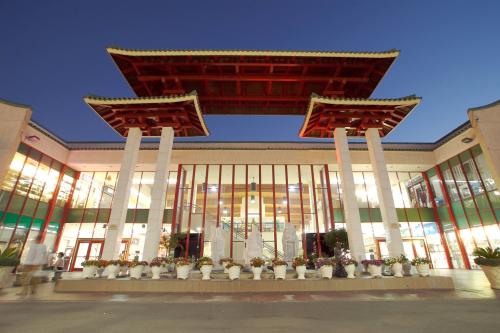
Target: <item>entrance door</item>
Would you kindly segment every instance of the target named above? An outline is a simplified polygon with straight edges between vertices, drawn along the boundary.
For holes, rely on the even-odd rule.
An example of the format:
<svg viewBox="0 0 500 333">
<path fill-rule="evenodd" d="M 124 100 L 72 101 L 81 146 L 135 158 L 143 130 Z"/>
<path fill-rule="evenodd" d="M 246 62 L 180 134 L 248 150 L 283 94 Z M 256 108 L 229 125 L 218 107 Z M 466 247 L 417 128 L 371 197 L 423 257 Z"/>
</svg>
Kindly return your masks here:
<svg viewBox="0 0 500 333">
<path fill-rule="evenodd" d="M 428 252 L 423 239 L 403 239 L 403 247 L 405 252 L 405 256 L 410 260 L 415 259 L 415 254 L 420 257 L 429 258 Z M 389 254 L 386 241 L 385 239 L 377 239 L 377 247 L 379 258 L 385 258 L 389 257 Z"/>
<path fill-rule="evenodd" d="M 82 262 L 89 260 L 97 260 L 101 257 L 104 243 L 104 239 L 78 239 L 76 243 L 75 248 L 71 262 L 70 269 L 72 271 L 79 271 L 83 270 Z M 125 258 L 127 257 L 130 240 L 128 239 L 123 239 L 121 244 L 120 251 L 121 254 L 125 253 Z"/>
</svg>

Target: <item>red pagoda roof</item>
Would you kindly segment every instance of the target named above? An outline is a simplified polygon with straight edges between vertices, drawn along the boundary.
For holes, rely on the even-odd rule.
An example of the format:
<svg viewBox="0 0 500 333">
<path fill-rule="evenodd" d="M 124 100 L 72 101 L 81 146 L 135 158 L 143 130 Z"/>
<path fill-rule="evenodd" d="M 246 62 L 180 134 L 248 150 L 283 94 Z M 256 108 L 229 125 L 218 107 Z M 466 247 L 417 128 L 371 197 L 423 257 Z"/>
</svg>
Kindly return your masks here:
<svg viewBox="0 0 500 333">
<path fill-rule="evenodd" d="M 303 138 L 329 138 L 333 137 L 333 129 L 341 127 L 346 128 L 348 136 L 363 136 L 365 132 L 368 128 L 378 128 L 381 136 L 385 136 L 405 118 L 420 102 L 421 98 L 414 96 L 410 96 L 398 99 L 335 99 L 314 95 L 311 98 L 305 120 L 301 129 L 299 136 Z"/>
<path fill-rule="evenodd" d="M 107 50 L 137 95 L 143 97 L 166 96 L 197 91 L 203 114 L 244 114 L 305 115 L 312 92 L 327 97 L 342 98 L 368 98 L 376 87 L 398 55 L 400 51 L 376 52 L 312 52 L 278 51 L 149 51 L 108 48 Z"/>
<path fill-rule="evenodd" d="M 85 102 L 105 121 L 116 131 L 123 136 L 127 136 L 129 128 L 141 128 L 143 136 L 161 136 L 161 127 L 172 127 L 176 137 L 205 136 L 209 135 L 201 113 L 197 97 L 195 93 L 186 95 L 165 97 L 143 98 L 125 98 L 115 99 L 89 96 L 84 98 Z"/>
</svg>

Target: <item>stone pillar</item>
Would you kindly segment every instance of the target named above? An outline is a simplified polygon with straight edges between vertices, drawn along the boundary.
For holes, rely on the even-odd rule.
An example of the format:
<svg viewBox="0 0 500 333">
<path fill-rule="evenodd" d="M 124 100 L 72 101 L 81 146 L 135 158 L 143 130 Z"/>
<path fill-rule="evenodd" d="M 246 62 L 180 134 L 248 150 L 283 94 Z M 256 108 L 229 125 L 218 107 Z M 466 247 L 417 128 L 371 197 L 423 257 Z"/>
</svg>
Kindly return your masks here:
<svg viewBox="0 0 500 333">
<path fill-rule="evenodd" d="M 489 171 L 498 187 L 500 187 L 500 142 L 498 132 L 499 134 L 500 122 L 500 100 L 493 103 L 481 107 L 473 108 L 468 110 L 468 116 L 475 134 L 478 140 L 486 162 Z"/>
<path fill-rule="evenodd" d="M 31 110 L 28 106 L 18 105 L 1 100 L 0 101 L 0 183 L 2 183 L 8 172 L 11 163 L 22 139 L 22 132 L 28 124 L 31 116 Z"/>
<path fill-rule="evenodd" d="M 400 231 L 400 227 L 393 198 L 391 186 L 388 173 L 383 150 L 379 133 L 377 128 L 369 128 L 365 134 L 367 142 L 369 155 L 375 180 L 381 213 L 382 218 L 383 220 L 389 254 L 392 257 L 397 257 L 404 253 L 403 244 Z"/>
<path fill-rule="evenodd" d="M 366 258 L 359 210 L 355 194 L 355 187 L 351 161 L 348 146 L 348 141 L 345 128 L 336 128 L 334 131 L 334 135 L 337 163 L 339 167 L 341 182 L 342 195 L 344 208 L 344 216 L 351 255 L 354 259 L 360 262 Z M 358 267 L 362 267 L 360 264 Z"/>
<path fill-rule="evenodd" d="M 142 134 L 140 128 L 130 128 L 128 134 L 121 165 L 115 189 L 107 231 L 102 254 L 102 258 L 106 260 L 118 259 L 120 246 L 121 244 L 123 231 L 125 224 L 130 194 L 136 164 L 140 147 Z"/>
<path fill-rule="evenodd" d="M 166 192 L 168 181 L 168 175 L 174 137 L 174 130 L 170 127 L 164 127 L 162 129 L 160 142 L 156 164 L 154 182 L 151 192 L 151 203 L 149 211 L 146 235 L 143 252 L 143 260 L 149 261 L 157 256 L 162 228 L 162 224 L 165 206 Z"/>
</svg>

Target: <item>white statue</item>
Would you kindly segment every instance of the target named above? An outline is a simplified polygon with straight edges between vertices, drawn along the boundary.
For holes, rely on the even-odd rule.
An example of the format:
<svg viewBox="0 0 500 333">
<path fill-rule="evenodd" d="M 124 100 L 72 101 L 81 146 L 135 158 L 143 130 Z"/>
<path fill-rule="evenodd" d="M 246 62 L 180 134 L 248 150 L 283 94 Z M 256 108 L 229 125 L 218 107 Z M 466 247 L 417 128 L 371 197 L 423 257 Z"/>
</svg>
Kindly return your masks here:
<svg viewBox="0 0 500 333">
<path fill-rule="evenodd" d="M 254 226 L 251 231 L 248 235 L 248 237 L 245 241 L 245 245 L 244 256 L 245 265 L 249 265 L 252 258 L 258 257 L 263 258 L 263 241 L 262 236 L 258 228 Z"/>
<path fill-rule="evenodd" d="M 290 268 L 292 263 L 294 258 L 295 258 L 297 254 L 298 240 L 296 233 L 295 226 L 289 222 L 285 224 L 285 225 L 282 237 L 283 252 L 284 254 L 284 259 L 288 264 Z"/>
<path fill-rule="evenodd" d="M 212 233 L 211 242 L 211 252 L 212 256 L 211 256 L 214 263 L 214 267 L 219 267 L 219 260 L 224 257 L 225 241 L 222 228 L 220 225 L 219 227 L 215 228 L 215 232 Z"/>
</svg>

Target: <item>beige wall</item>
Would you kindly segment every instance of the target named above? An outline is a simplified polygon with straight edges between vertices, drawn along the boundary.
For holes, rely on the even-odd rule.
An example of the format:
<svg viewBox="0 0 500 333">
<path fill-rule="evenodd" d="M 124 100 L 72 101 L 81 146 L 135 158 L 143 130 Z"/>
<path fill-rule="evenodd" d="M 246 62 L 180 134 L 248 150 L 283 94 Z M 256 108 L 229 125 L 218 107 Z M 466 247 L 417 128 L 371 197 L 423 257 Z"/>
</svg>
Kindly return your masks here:
<svg viewBox="0 0 500 333">
<path fill-rule="evenodd" d="M 478 144 L 479 142 L 474 129 L 470 128 L 465 131 L 441 146 L 434 150 L 434 153 L 436 164 L 439 164 L 459 154 L 465 150 L 470 148 Z M 461 141 L 465 138 L 469 138 L 473 140 L 469 143 L 465 143 Z"/>
<path fill-rule="evenodd" d="M 0 181 L 3 181 L 20 143 L 21 139 L 25 134 L 24 132 L 32 113 L 30 107 L 22 105 L 18 105 L 0 100 L 0 177 Z"/>
<path fill-rule="evenodd" d="M 69 154 L 69 150 L 64 146 L 50 137 L 39 130 L 31 126 L 26 126 L 22 140 L 22 141 L 28 145 L 55 159 L 61 163 L 66 164 L 68 159 Z M 26 139 L 26 137 L 32 136 L 33 135 L 39 138 L 39 140 L 33 142 Z"/>
<path fill-rule="evenodd" d="M 470 109 L 468 113 L 469 118 L 476 135 L 476 138 L 480 144 L 490 171 L 497 185 L 500 184 L 500 100 L 496 102 L 482 107 Z"/>
</svg>

